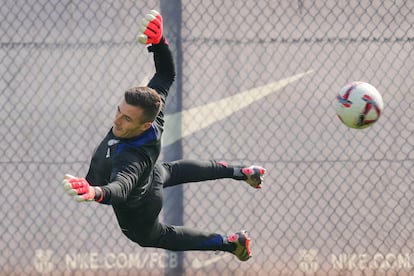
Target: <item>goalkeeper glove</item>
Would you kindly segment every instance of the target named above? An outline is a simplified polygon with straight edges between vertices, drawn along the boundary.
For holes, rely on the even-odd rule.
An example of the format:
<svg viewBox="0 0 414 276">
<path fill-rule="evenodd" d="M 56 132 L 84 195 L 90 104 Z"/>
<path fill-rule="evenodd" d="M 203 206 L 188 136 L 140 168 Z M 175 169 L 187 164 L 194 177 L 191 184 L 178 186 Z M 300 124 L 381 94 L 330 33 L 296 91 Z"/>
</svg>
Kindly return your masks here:
<svg viewBox="0 0 414 276">
<path fill-rule="evenodd" d="M 64 189 L 65 189 L 66 193 L 70 195 L 75 197 L 74 198 L 77 202 L 92 201 L 96 201 L 101 202 L 103 199 L 103 190 L 99 187 L 94 187 L 89 184 L 85 178 L 80 178 L 72 176 L 73 175 L 66 174 L 62 183 Z"/>
<path fill-rule="evenodd" d="M 144 18 L 143 18 L 141 22 L 141 26 L 139 28 L 139 32 L 138 41 L 143 44 L 159 44 L 163 36 L 163 20 L 161 15 L 155 10 L 151 10 L 150 13 L 146 14 Z"/>
</svg>

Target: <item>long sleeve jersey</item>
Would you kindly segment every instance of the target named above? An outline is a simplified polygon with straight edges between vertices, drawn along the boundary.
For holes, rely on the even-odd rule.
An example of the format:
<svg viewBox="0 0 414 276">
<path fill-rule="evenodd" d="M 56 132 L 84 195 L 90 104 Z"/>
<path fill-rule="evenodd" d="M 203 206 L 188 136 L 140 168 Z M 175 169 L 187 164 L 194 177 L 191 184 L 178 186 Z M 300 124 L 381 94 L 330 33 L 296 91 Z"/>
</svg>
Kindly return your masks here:
<svg viewBox="0 0 414 276">
<path fill-rule="evenodd" d="M 154 167 L 160 153 L 161 147 L 161 136 L 163 131 L 164 119 L 164 107 L 168 92 L 175 78 L 175 70 L 172 55 L 168 46 L 163 39 L 160 44 L 149 46 L 148 51 L 153 53 L 156 72 L 150 81 L 148 86 L 154 89 L 160 94 L 162 101 L 162 107 L 161 111 L 156 119 L 148 130 L 136 137 L 128 139 L 120 139 L 114 136 L 111 129 L 96 149 L 91 159 L 89 170 L 85 179 L 93 186 L 100 186 L 103 192 L 103 199 L 101 203 L 122 207 L 131 207 L 138 206 L 141 200 L 146 194 L 151 187 L 154 171 Z"/>
</svg>

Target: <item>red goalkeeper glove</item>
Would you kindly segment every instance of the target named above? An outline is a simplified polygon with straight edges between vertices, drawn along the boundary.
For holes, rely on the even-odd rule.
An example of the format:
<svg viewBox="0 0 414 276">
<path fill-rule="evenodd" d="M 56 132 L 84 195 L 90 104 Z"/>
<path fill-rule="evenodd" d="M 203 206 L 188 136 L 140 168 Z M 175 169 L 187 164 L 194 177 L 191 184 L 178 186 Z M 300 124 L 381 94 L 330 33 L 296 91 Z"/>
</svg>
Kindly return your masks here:
<svg viewBox="0 0 414 276">
<path fill-rule="evenodd" d="M 155 10 L 151 10 L 150 13 L 146 14 L 144 18 L 143 18 L 141 22 L 141 26 L 139 28 L 139 34 L 138 41 L 143 44 L 159 44 L 162 38 L 163 34 L 163 20 L 161 15 Z"/>
<path fill-rule="evenodd" d="M 92 201 L 96 201 L 100 202 L 103 198 L 103 193 L 101 187 L 94 187 L 89 184 L 85 178 L 80 178 L 72 176 L 73 175 L 66 174 L 62 183 L 63 186 L 67 194 L 74 197 L 77 202 Z"/>
</svg>

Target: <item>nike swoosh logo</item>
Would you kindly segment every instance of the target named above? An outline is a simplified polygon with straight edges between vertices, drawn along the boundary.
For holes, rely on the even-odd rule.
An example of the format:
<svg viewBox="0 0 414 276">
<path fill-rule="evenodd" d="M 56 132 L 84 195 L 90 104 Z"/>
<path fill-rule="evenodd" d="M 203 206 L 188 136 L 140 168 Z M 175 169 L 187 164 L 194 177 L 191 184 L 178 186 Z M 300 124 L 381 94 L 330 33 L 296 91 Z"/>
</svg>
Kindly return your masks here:
<svg viewBox="0 0 414 276">
<path fill-rule="evenodd" d="M 120 142 L 120 140 L 116 139 L 110 139 L 107 144 L 108 146 L 112 146 Z"/>
<path fill-rule="evenodd" d="M 199 269 L 213 264 L 227 257 L 232 256 L 230 255 L 221 255 L 223 256 L 219 256 L 215 257 L 202 261 L 197 258 L 195 258 L 192 262 L 192 267 L 196 269 Z"/>
<path fill-rule="evenodd" d="M 200 130 L 204 129 L 218 121 L 222 120 L 236 112 L 274 92 L 296 81 L 313 72 L 313 70 L 309 70 L 269 84 L 251 89 L 226 98 L 197 107 L 180 112 L 168 115 L 165 118 L 165 128 L 162 140 L 162 144 L 164 147 L 169 145 Z M 221 112 L 211 117 L 211 110 L 220 110 Z M 196 123 L 193 122 L 195 117 L 204 118 Z M 187 126 L 184 128 L 180 127 L 183 125 Z"/>
</svg>

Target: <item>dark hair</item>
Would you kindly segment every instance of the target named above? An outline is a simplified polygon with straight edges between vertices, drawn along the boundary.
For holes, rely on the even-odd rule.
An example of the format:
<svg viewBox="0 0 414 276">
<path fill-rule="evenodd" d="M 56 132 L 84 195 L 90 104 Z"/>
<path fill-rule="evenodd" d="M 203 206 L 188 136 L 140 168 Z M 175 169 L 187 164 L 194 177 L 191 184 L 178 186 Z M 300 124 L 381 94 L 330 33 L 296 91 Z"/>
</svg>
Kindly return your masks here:
<svg viewBox="0 0 414 276">
<path fill-rule="evenodd" d="M 162 103 L 160 95 L 153 89 L 149 87 L 134 87 L 125 91 L 124 96 L 126 103 L 135 106 L 142 108 L 143 112 L 144 118 L 143 117 L 144 122 L 153 122 L 156 118 L 162 107 Z"/>
</svg>

